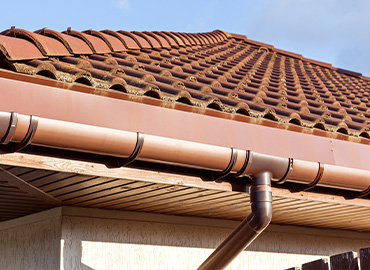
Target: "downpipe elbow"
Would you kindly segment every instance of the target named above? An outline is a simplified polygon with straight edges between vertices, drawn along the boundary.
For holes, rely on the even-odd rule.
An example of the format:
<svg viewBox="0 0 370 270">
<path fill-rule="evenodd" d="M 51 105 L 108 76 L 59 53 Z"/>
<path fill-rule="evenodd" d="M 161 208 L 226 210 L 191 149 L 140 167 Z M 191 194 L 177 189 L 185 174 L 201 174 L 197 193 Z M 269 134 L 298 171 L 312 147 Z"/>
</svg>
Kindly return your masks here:
<svg viewBox="0 0 370 270">
<path fill-rule="evenodd" d="M 270 224 L 272 217 L 272 203 L 270 202 L 257 202 L 259 203 L 254 203 L 254 205 L 252 205 L 252 212 L 247 219 L 248 220 L 248 224 L 250 228 L 257 232 L 261 232 Z"/>
<path fill-rule="evenodd" d="M 247 219 L 250 227 L 257 232 L 261 232 L 268 226 L 271 221 L 272 217 L 272 204 L 271 181 L 271 172 L 262 172 L 256 176 L 253 180 L 250 190 L 251 202 L 251 206 L 252 212 Z"/>
</svg>

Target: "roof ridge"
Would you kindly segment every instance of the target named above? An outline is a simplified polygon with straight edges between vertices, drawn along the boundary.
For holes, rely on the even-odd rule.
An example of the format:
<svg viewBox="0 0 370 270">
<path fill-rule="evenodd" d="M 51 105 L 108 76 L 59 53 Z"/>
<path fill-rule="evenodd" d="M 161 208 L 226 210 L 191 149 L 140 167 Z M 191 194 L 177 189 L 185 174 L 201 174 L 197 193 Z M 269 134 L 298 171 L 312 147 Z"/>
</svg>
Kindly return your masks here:
<svg viewBox="0 0 370 270">
<path fill-rule="evenodd" d="M 0 46 L 5 56 L 9 61 L 20 60 L 31 60 L 49 57 L 88 54 L 88 55 L 96 53 L 101 54 L 121 52 L 133 49 L 154 49 L 175 47 L 183 47 L 199 45 L 208 45 L 222 42 L 228 38 L 228 33 L 218 30 L 212 32 L 198 33 L 185 33 L 160 31 L 152 32 L 145 31 L 141 32 L 135 31 L 129 32 L 121 30 L 117 31 L 108 30 L 96 31 L 91 29 L 83 31 L 76 31 L 69 28 L 66 31 L 60 32 L 44 28 L 33 32 L 13 27 L 4 31 L 0 35 Z M 24 53 L 12 51 L 11 47 L 20 40 L 27 40 L 27 50 L 31 50 L 30 53 Z M 11 37 L 4 40 L 4 36 Z M 41 54 L 36 54 L 37 49 Z"/>
</svg>

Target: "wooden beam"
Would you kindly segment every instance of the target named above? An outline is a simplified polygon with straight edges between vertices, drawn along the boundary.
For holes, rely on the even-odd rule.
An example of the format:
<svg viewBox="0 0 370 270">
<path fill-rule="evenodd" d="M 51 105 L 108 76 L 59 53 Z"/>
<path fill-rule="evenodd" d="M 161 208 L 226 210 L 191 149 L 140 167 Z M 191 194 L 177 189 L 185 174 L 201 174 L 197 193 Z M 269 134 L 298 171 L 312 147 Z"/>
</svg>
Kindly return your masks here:
<svg viewBox="0 0 370 270">
<path fill-rule="evenodd" d="M 28 183 L 17 176 L 0 167 L 0 179 L 5 180 L 10 184 L 19 188 L 20 190 L 25 191 L 30 195 L 32 195 L 41 200 L 52 206 L 59 206 L 63 203 L 60 201 L 46 193 L 42 191 Z"/>
<path fill-rule="evenodd" d="M 162 184 L 178 185 L 226 191 L 231 191 L 234 189 L 231 183 L 226 182 L 218 183 L 210 181 L 205 181 L 199 176 L 193 176 L 181 174 L 181 172 L 165 172 L 140 169 L 129 167 L 113 168 L 109 168 L 105 165 L 101 163 L 80 161 L 67 159 L 20 153 L 12 153 L 8 154 L 0 154 L 0 164 L 6 165 L 26 167 L 29 168 L 49 170 L 63 172 L 96 176 L 111 178 L 116 178 Z"/>
<path fill-rule="evenodd" d="M 69 173 L 121 179 L 161 184 L 176 185 L 225 191 L 240 191 L 240 187 L 228 182 L 217 183 L 210 181 L 205 181 L 199 176 L 181 174 L 181 171 L 173 172 L 156 171 L 130 167 L 110 168 L 101 163 L 75 160 L 20 153 L 0 154 L 0 164 L 6 166 L 17 166 L 29 168 L 55 171 Z M 339 195 L 329 195 L 316 193 L 313 191 L 308 191 L 295 192 L 282 188 L 272 188 L 273 198 L 286 198 L 295 199 L 301 201 L 313 201 L 325 203 L 338 203 L 344 205 L 349 205 L 370 207 L 370 200 L 358 198 L 349 200 Z"/>
</svg>

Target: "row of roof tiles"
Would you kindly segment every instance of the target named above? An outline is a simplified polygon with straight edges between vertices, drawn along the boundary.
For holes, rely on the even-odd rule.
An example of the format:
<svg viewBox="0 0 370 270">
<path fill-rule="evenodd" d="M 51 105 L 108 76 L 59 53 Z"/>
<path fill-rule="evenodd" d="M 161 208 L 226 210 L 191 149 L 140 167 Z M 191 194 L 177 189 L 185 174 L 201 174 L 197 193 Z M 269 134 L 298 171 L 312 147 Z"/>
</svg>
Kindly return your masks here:
<svg viewBox="0 0 370 270">
<path fill-rule="evenodd" d="M 192 34 L 186 33 L 160 32 L 137 32 L 117 31 L 106 30 L 100 31 L 89 30 L 81 32 L 68 29 L 62 33 L 48 29 L 43 29 L 33 32 L 13 27 L 2 32 L 0 36 L 0 48 L 7 59 L 13 61 L 18 60 L 41 59 L 49 57 L 57 57 L 77 55 L 105 54 L 115 52 L 123 52 L 129 50 L 149 49 L 178 47 L 190 45 L 207 45 L 217 43 L 227 39 L 227 33 L 220 31 L 216 31 L 209 33 Z"/>
<path fill-rule="evenodd" d="M 334 68 L 328 64 L 306 59 L 299 55 L 273 48 L 273 46 L 249 40 L 245 37 L 220 31 L 197 34 L 165 32 L 131 32 L 106 30 L 99 32 L 91 30 L 80 32 L 69 30 L 61 33 L 47 29 L 38 30 L 33 33 L 22 29 L 11 28 L 0 35 L 0 48 L 4 55 L 0 67 L 32 75 L 41 75 L 69 83 L 82 83 L 98 88 L 108 88 L 135 95 L 146 95 L 158 99 L 258 118 L 265 118 L 282 123 L 289 123 L 305 127 L 314 128 L 366 138 L 370 138 L 370 82 L 359 75 Z"/>
</svg>

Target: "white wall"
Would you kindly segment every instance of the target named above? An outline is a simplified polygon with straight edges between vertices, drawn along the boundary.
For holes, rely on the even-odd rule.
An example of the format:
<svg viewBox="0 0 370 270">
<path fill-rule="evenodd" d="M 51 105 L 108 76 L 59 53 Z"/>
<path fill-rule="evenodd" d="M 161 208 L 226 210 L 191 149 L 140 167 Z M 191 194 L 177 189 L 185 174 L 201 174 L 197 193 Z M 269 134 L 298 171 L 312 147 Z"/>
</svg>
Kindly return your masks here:
<svg viewBox="0 0 370 270">
<path fill-rule="evenodd" d="M 226 238 L 238 222 L 210 219 L 169 216 L 163 215 L 90 209 L 86 209 L 63 207 L 11 221 L 0 223 L 0 270 L 55 270 L 60 269 L 67 270 L 150 269 L 195 269 L 202 263 L 218 244 Z M 270 225 L 266 231 L 245 251 L 230 265 L 228 269 L 284 269 L 302 264 L 308 261 L 339 253 L 370 246 L 370 234 L 333 230 L 324 230 L 290 226 Z"/>
<path fill-rule="evenodd" d="M 25 269 L 30 270 L 46 270 L 59 269 L 60 261 L 60 247 L 61 221 L 61 216 L 51 217 L 50 216 L 35 219 L 23 218 L 7 222 L 0 223 L 0 270 L 21 270 Z"/>
<path fill-rule="evenodd" d="M 95 211 L 96 217 L 79 216 L 78 212 L 71 215 L 66 214 L 63 218 L 63 226 L 62 237 L 64 241 L 63 258 L 65 269 L 106 269 L 195 269 L 202 263 L 218 244 L 224 240 L 238 223 L 204 219 L 144 214 L 120 213 L 113 211 L 109 220 L 106 211 L 102 217 Z M 364 247 L 370 246 L 370 234 L 328 230 L 309 229 L 300 227 L 271 225 L 257 240 L 230 265 L 228 269 L 284 269 L 327 256 Z"/>
</svg>

